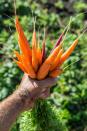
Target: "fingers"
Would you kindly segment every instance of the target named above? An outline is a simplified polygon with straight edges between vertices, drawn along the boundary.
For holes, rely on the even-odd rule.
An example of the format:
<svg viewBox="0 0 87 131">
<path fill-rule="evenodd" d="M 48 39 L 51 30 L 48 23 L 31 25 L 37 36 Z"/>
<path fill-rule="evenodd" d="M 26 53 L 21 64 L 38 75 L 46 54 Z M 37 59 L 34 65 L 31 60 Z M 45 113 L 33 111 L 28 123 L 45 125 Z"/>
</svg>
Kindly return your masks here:
<svg viewBox="0 0 87 131">
<path fill-rule="evenodd" d="M 50 95 L 50 88 L 47 88 L 45 91 L 40 94 L 39 98 L 44 99 L 48 98 Z"/>
<path fill-rule="evenodd" d="M 24 74 L 23 80 L 22 81 L 20 85 L 20 87 L 24 90 L 30 91 L 28 92 L 32 94 L 30 95 L 36 97 L 34 98 L 39 97 L 40 93 L 41 95 L 44 90 L 49 88 L 50 90 L 50 86 L 51 87 L 56 84 L 57 80 L 56 78 L 47 78 L 43 80 L 39 80 L 41 81 L 32 79 L 30 77 L 29 78 L 27 74 Z M 48 91 L 42 95 L 45 99 L 46 96 L 49 96 L 49 92 Z"/>
<path fill-rule="evenodd" d="M 56 84 L 57 80 L 57 78 L 47 78 L 39 82 L 41 86 L 41 88 L 50 87 L 51 87 Z"/>
</svg>

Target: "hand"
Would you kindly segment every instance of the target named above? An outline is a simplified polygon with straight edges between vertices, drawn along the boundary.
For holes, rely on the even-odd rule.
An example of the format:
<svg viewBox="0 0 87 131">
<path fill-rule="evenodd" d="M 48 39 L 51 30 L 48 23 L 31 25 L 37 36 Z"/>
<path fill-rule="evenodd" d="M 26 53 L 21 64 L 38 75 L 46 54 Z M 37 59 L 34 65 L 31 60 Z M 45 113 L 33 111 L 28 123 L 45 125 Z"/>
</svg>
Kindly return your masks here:
<svg viewBox="0 0 87 131">
<path fill-rule="evenodd" d="M 52 78 L 48 78 L 44 80 L 39 81 L 35 80 L 33 80 L 30 78 L 29 78 L 27 74 L 25 74 L 18 89 L 11 95 L 6 99 L 0 103 L 0 131 L 8 131 L 13 123 L 16 119 L 20 113 L 32 107 L 33 107 L 35 100 L 39 98 L 45 98 L 49 96 L 50 92 L 50 87 L 54 85 L 56 83 L 56 79 Z"/>
<path fill-rule="evenodd" d="M 39 98 L 43 99 L 47 98 L 50 94 L 50 87 L 51 87 L 56 84 L 57 79 L 55 78 L 47 78 L 43 80 L 40 81 L 31 79 L 32 78 L 29 78 L 27 74 L 24 74 L 24 75 L 21 82 L 19 89 L 19 93 L 21 97 L 22 97 L 25 102 L 24 107 L 25 109 L 30 108 L 34 105 L 35 100 Z"/>
</svg>

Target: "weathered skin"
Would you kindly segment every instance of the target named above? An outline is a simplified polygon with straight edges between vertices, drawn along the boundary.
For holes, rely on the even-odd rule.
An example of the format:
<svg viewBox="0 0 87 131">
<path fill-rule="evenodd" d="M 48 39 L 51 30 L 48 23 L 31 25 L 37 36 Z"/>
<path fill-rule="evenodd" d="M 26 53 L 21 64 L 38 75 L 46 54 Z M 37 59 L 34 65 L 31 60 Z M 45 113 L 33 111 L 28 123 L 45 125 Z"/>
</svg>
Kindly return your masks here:
<svg viewBox="0 0 87 131">
<path fill-rule="evenodd" d="M 50 95 L 50 88 L 48 88 L 52 86 L 56 83 L 56 79 L 52 78 L 48 78 L 44 80 L 40 81 L 30 79 L 27 74 L 25 74 L 18 89 L 10 96 L 6 99 L 0 103 L 0 131 L 9 131 L 9 130 L 13 123 L 16 119 L 20 113 L 33 107 L 34 105 L 35 100 L 39 98 L 45 99 L 46 98 Z"/>
</svg>

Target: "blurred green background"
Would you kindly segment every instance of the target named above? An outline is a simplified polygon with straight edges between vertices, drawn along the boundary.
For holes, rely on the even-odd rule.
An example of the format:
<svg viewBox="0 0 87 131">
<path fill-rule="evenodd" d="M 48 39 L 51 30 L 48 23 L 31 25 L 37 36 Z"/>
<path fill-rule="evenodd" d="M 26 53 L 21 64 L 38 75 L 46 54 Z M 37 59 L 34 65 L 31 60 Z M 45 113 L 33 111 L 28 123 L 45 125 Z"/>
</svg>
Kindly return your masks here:
<svg viewBox="0 0 87 131">
<path fill-rule="evenodd" d="M 16 4 L 17 8 L 17 14 L 19 15 L 20 21 L 22 25 L 26 35 L 29 41 L 31 42 L 33 27 L 33 16 L 36 16 L 37 19 L 36 26 L 37 33 L 39 29 L 41 34 L 40 38 L 42 42 L 44 32 L 43 31 L 45 25 L 46 29 L 47 38 L 46 40 L 47 52 L 49 53 L 53 46 L 69 21 L 71 15 L 73 18 L 73 20 L 71 24 L 71 27 L 66 37 L 66 39 L 64 43 L 64 48 L 67 49 L 68 47 L 72 42 L 80 33 L 87 25 L 87 13 L 80 13 L 82 12 L 86 12 L 87 10 L 87 1 L 85 0 L 49 0 L 51 1 L 45 0 L 18 0 Z M 58 79 L 57 85 L 56 86 L 52 88 L 51 93 L 52 92 L 51 96 L 48 101 L 52 102 L 58 110 L 61 118 L 64 122 L 66 126 L 69 131 L 86 131 L 87 129 L 87 33 L 85 33 L 83 37 L 79 40 L 79 43 L 75 50 L 69 59 L 63 66 L 63 68 L 75 61 L 79 60 L 80 58 L 80 61 L 72 65 L 68 68 L 65 71 Z M 19 50 L 18 45 L 14 22 L 14 9 L 13 0 L 0 0 L 0 100 L 2 100 L 12 93 L 17 87 L 23 75 L 21 71 L 13 61 L 14 53 L 13 55 L 13 50 Z M 15 131 L 19 131 L 17 130 L 15 129 Z"/>
</svg>

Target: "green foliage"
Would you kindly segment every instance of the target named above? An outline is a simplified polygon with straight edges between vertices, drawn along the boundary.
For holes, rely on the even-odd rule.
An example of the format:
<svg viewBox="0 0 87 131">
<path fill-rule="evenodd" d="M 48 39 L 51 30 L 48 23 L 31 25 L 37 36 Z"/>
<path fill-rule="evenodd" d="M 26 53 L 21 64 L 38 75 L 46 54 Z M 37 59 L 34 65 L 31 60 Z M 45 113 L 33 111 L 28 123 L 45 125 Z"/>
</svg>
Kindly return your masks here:
<svg viewBox="0 0 87 131">
<path fill-rule="evenodd" d="M 12 129 L 12 131 L 19 131 L 19 126 L 25 130 L 24 128 L 28 128 L 32 127 L 31 129 L 37 128 L 41 128 L 44 122 L 44 118 L 39 121 L 39 123 L 37 122 L 39 117 L 39 113 L 43 112 L 44 114 L 43 108 L 40 108 L 43 106 L 46 108 L 48 113 L 45 113 L 48 117 L 46 118 L 50 118 L 51 123 L 56 127 L 56 123 L 57 122 L 61 122 L 61 121 L 66 124 L 68 130 L 82 131 L 86 129 L 87 123 L 87 44 L 86 46 L 87 40 L 87 32 L 83 37 L 81 37 L 78 45 L 68 61 L 63 65 L 63 68 L 75 61 L 79 59 L 80 59 L 80 61 L 72 65 L 65 70 L 65 71 L 58 79 L 57 85 L 52 88 L 51 91 L 51 96 L 47 103 L 47 109 L 44 105 L 44 102 L 42 106 L 38 106 L 38 110 L 32 109 L 34 110 L 30 112 L 26 112 L 22 115 L 22 119 L 17 121 Z M 86 10 L 87 5 L 86 0 L 77 0 L 79 1 L 71 0 L 61 0 L 57 1 L 37 0 L 26 0 L 21 0 L 17 1 L 17 12 L 20 18 L 20 21 L 22 25 L 26 35 L 31 45 L 32 33 L 33 29 L 32 12 L 33 10 L 33 15 L 37 17 L 36 30 L 40 29 L 41 35 L 40 39 L 42 43 L 43 35 L 43 29 L 45 25 L 47 32 L 46 49 L 49 55 L 50 50 L 51 50 L 53 45 L 56 41 L 64 29 L 64 28 L 68 23 L 71 15 L 73 17 L 73 21 L 71 24 L 71 28 L 68 34 L 64 43 L 64 49 L 66 50 L 72 42 L 78 35 L 83 28 L 87 25 L 87 13 L 80 14 L 81 12 L 85 12 L 87 9 Z M 14 9 L 12 0 L 0 0 L 0 100 L 4 99 L 6 97 L 12 93 L 18 85 L 20 81 L 23 74 L 13 61 L 13 56 L 14 58 L 13 51 L 14 49 L 19 50 L 17 42 L 17 37 L 15 32 L 14 21 Z M 53 116 L 51 112 L 55 113 L 55 119 L 56 121 L 54 124 L 53 120 Z M 52 105 L 53 106 L 48 109 L 48 105 L 50 106 L 49 101 Z M 9 18 L 6 14 L 10 16 L 12 18 Z M 47 115 L 51 113 L 50 117 Z M 20 124 L 20 120 L 21 122 L 21 127 Z M 35 115 L 35 117 L 32 116 Z M 61 123 L 58 124 L 61 125 Z M 51 108 L 53 107 L 54 109 Z M 34 118 L 34 123 L 33 121 Z M 30 125 L 28 124 L 31 123 Z M 46 127 L 47 129 L 47 124 Z"/>
<path fill-rule="evenodd" d="M 23 113 L 22 116 L 19 121 L 20 121 L 20 131 L 50 131 L 48 130 L 53 131 L 67 131 L 66 126 L 65 128 L 63 121 L 62 123 L 62 119 L 60 122 L 59 114 L 58 110 L 54 107 L 52 107 L 50 103 L 45 101 L 39 100 L 36 103 L 36 104 L 34 108 L 31 112 L 29 111 Z"/>
</svg>

